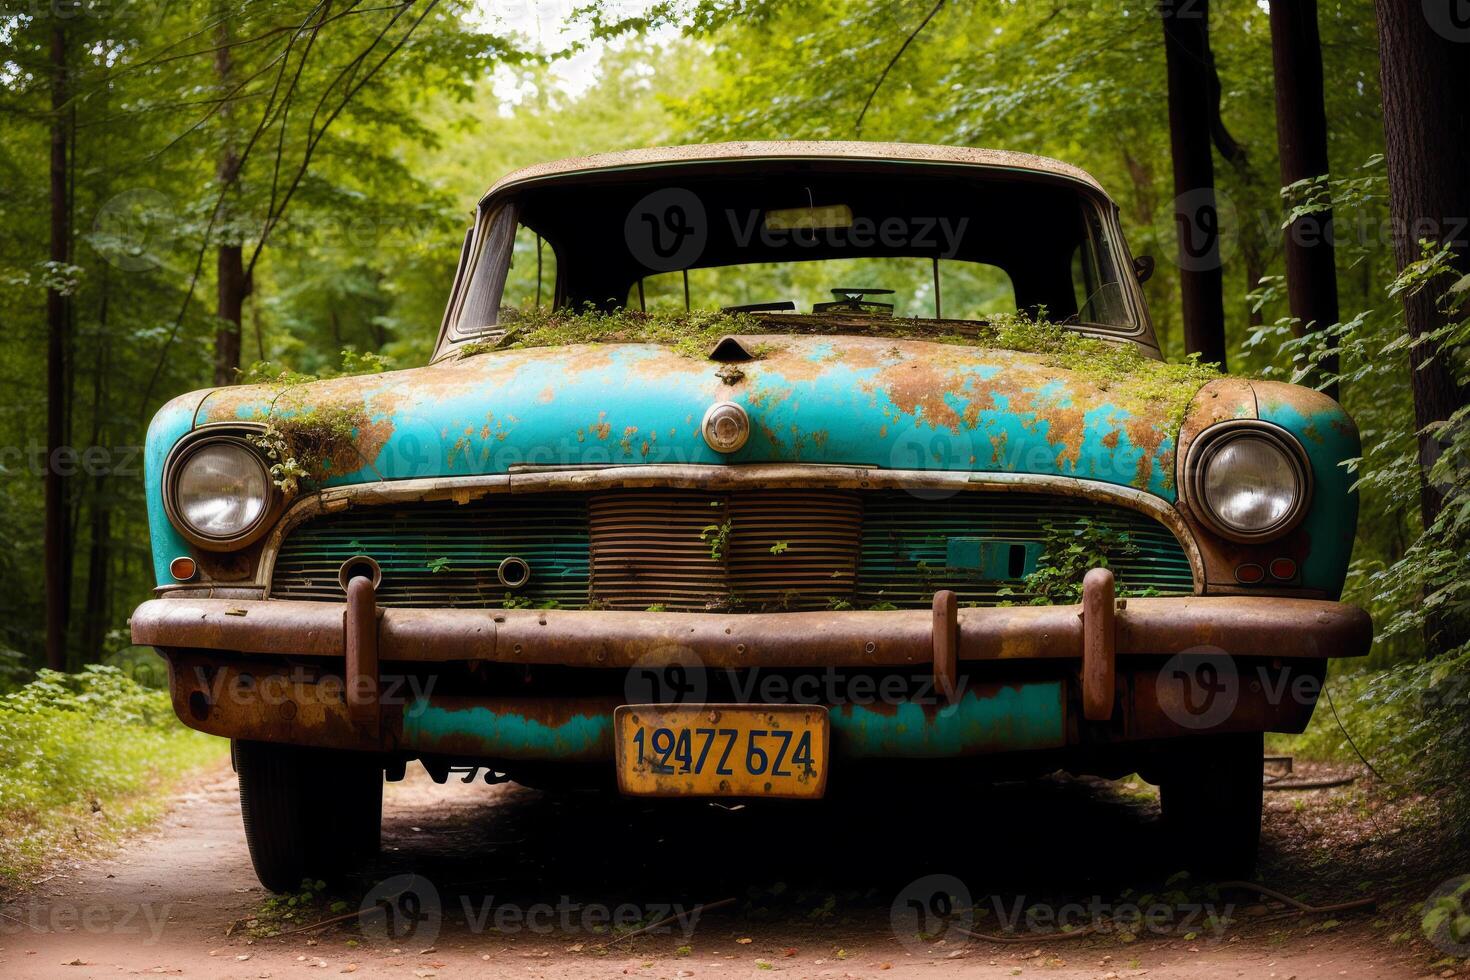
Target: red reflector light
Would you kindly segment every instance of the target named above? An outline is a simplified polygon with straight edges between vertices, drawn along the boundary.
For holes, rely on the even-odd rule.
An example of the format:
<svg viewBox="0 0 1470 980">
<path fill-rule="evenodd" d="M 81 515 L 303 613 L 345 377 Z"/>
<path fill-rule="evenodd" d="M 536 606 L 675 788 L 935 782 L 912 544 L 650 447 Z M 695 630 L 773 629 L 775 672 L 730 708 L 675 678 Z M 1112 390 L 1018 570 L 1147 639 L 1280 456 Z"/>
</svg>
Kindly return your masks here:
<svg viewBox="0 0 1470 980">
<path fill-rule="evenodd" d="M 1235 571 L 1235 577 L 1238 582 L 1244 584 L 1256 584 L 1262 582 L 1265 577 L 1265 571 L 1261 565 L 1252 563 L 1238 565 Z"/>
<path fill-rule="evenodd" d="M 172 560 L 169 567 L 170 573 L 176 581 L 190 581 L 195 577 L 197 570 L 195 561 L 192 557 L 180 556 Z"/>
<path fill-rule="evenodd" d="M 1272 577 L 1279 580 L 1289 580 L 1295 578 L 1297 573 L 1297 563 L 1291 558 L 1278 558 L 1271 561 L 1269 570 Z"/>
</svg>

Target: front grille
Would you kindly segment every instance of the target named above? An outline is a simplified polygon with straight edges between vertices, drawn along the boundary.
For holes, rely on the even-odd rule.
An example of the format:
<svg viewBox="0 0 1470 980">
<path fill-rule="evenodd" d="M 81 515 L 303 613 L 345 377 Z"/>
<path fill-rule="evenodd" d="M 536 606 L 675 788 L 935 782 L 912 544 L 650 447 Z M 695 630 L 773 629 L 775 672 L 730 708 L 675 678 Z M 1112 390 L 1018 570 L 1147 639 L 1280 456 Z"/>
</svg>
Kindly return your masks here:
<svg viewBox="0 0 1470 980">
<path fill-rule="evenodd" d="M 292 530 L 281 547 L 272 578 L 271 595 L 282 598 L 339 601 L 344 597 L 336 576 L 343 561 L 357 554 L 377 559 L 384 573 L 377 600 L 388 606 L 460 607 L 502 606 L 508 603 L 581 607 L 587 600 L 589 566 L 585 497 L 575 494 L 544 494 L 535 496 L 499 495 L 467 505 L 444 501 L 355 509 L 315 518 Z M 497 571 L 501 561 L 513 555 L 523 557 L 534 571 L 526 586 L 512 593 L 500 584 Z"/>
<path fill-rule="evenodd" d="M 862 517 L 861 500 L 855 492 L 771 490 L 721 494 L 683 491 L 617 491 L 593 495 L 590 504 L 593 576 L 596 600 L 613 609 L 644 609 L 658 605 L 670 610 L 826 608 L 834 598 L 852 594 Z"/>
<path fill-rule="evenodd" d="M 1138 592 L 1152 590 L 1162 594 L 1190 594 L 1193 590 L 1193 571 L 1178 541 L 1167 528 L 1143 514 L 1122 507 L 1061 496 L 1024 493 L 959 493 L 940 499 L 925 499 L 899 491 L 870 494 L 866 500 L 857 601 L 863 607 L 886 602 L 902 608 L 929 605 L 937 588 L 953 589 L 960 603 L 992 605 L 1002 601 L 1028 602 L 1021 583 L 1025 572 L 987 578 L 983 570 L 951 568 L 947 565 L 951 540 L 982 539 L 1020 547 L 1023 555 L 1029 543 L 1034 557 L 1048 536 L 1048 525 L 1060 536 L 1090 524 L 1126 534 L 1129 555 L 1116 548 L 1108 557 L 1120 588 Z"/>
<path fill-rule="evenodd" d="M 272 577 L 273 597 L 341 602 L 337 571 L 343 560 L 361 553 L 377 559 L 384 571 L 378 601 L 388 606 L 460 607 L 542 606 L 673 611 L 768 611 L 825 608 L 924 608 L 940 588 L 954 589 L 962 603 L 1027 602 L 1023 582 L 1051 529 L 1064 533 L 1091 525 L 1127 534 L 1128 554 L 1113 553 L 1109 562 L 1123 588 L 1169 595 L 1193 592 L 1192 570 L 1182 548 L 1167 528 L 1141 513 L 1115 505 L 1047 493 L 966 491 L 943 496 L 901 491 L 751 490 L 723 493 L 689 490 L 621 489 L 587 494 L 566 493 L 493 495 L 467 505 L 434 502 L 354 509 L 311 519 L 292 531 L 281 546 Z M 512 592 L 501 586 L 495 570 L 512 554 L 526 560 L 533 572 L 527 585 Z"/>
</svg>

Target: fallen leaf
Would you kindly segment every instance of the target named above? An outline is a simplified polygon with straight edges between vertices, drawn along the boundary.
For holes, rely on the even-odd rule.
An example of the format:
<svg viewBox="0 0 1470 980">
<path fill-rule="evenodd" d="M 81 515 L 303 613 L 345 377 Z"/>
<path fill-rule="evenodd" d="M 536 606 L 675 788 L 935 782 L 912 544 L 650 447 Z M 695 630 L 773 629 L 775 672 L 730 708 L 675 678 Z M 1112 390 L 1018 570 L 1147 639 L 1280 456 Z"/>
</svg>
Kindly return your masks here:
<svg viewBox="0 0 1470 980">
<path fill-rule="evenodd" d="M 737 944 L 747 945 L 752 943 L 754 941 L 748 937 L 741 937 L 736 940 Z"/>
</svg>

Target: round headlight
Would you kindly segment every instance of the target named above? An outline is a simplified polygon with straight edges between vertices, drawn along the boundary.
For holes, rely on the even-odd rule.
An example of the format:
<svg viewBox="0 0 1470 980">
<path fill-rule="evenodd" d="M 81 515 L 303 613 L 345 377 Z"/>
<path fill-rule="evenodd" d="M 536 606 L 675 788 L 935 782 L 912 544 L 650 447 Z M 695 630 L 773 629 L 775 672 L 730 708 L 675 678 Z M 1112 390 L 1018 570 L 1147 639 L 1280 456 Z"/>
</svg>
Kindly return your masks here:
<svg viewBox="0 0 1470 980">
<path fill-rule="evenodd" d="M 202 443 L 188 450 L 173 469 L 172 513 L 181 530 L 208 541 L 219 543 L 234 542 L 248 535 L 260 522 L 270 504 L 272 487 L 268 471 L 259 456 L 240 440 L 225 438 Z"/>
<path fill-rule="evenodd" d="M 1188 466 L 1190 495 L 1200 516 L 1225 537 L 1239 541 L 1261 540 L 1280 536 L 1295 526 L 1304 512 L 1310 491 L 1309 472 L 1298 443 L 1286 432 L 1267 423 L 1255 422 L 1223 425 L 1202 435 L 1191 451 Z"/>
</svg>

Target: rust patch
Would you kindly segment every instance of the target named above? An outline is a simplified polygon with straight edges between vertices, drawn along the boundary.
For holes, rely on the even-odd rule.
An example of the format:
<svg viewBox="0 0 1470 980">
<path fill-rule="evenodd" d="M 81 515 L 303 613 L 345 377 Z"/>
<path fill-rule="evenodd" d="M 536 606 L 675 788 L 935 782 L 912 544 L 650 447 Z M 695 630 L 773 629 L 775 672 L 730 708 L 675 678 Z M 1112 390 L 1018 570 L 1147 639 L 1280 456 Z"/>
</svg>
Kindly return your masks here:
<svg viewBox="0 0 1470 980">
<path fill-rule="evenodd" d="M 374 465 L 383 448 L 392 436 L 395 428 L 391 418 L 384 417 L 359 428 L 355 438 L 355 447 L 365 465 Z"/>
<path fill-rule="evenodd" d="M 1174 480 L 1173 453 L 1164 447 L 1169 434 L 1152 420 L 1138 416 L 1130 416 L 1123 423 L 1131 444 L 1141 452 L 1132 484 L 1146 490 L 1150 484 L 1153 468 L 1156 460 L 1164 476 L 1166 486 L 1172 486 Z"/>
<path fill-rule="evenodd" d="M 1059 472 L 1066 463 L 1075 471 L 1079 460 L 1085 433 L 1086 409 L 1062 404 L 1063 397 L 1044 395 L 1038 392 L 1031 400 L 1031 407 L 1039 419 L 1046 422 L 1046 437 L 1049 443 L 1058 446 L 1056 465 Z"/>
<path fill-rule="evenodd" d="M 920 419 L 935 428 L 943 427 L 957 433 L 962 423 L 962 418 L 944 397 L 954 388 L 954 375 L 927 359 L 902 362 L 884 367 L 871 381 L 864 384 L 865 390 L 881 389 L 902 412 Z"/>
<path fill-rule="evenodd" d="M 992 466 L 1000 466 L 1004 464 L 1005 455 L 1008 438 L 1008 433 L 1005 429 L 988 437 L 992 447 Z"/>
</svg>

